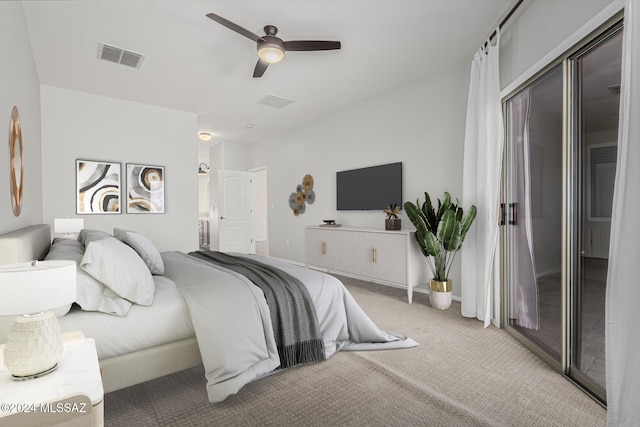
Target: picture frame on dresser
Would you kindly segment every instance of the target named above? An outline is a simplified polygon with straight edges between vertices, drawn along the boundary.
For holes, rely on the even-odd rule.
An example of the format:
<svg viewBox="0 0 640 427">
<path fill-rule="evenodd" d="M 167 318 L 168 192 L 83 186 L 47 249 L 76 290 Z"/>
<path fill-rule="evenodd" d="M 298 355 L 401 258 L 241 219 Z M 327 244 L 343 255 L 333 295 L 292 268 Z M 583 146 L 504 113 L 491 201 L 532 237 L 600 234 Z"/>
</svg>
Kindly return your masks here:
<svg viewBox="0 0 640 427">
<path fill-rule="evenodd" d="M 165 193 L 164 189 L 165 183 L 165 170 L 164 166 L 126 163 L 126 205 L 128 214 L 155 213 L 165 213 Z"/>
<path fill-rule="evenodd" d="M 76 175 L 76 214 L 121 214 L 121 164 L 117 162 L 76 159 L 75 167 Z"/>
</svg>

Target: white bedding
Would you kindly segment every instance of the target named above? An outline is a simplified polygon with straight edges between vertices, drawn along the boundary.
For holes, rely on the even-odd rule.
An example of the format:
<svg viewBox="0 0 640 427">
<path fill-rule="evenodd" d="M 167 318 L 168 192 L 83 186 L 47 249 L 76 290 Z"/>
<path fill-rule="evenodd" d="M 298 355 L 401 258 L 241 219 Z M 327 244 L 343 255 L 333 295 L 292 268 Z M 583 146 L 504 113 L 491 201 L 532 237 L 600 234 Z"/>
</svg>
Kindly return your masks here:
<svg viewBox="0 0 640 427">
<path fill-rule="evenodd" d="M 104 359 L 196 336 L 194 330 L 186 303 L 173 282 L 169 278 L 162 276 L 153 276 L 156 288 L 154 301 L 151 306 L 133 305 L 126 316 L 122 317 L 105 313 L 81 310 L 76 306 L 65 316 L 58 319 L 62 333 L 77 330 L 83 331 L 84 335 L 95 340 L 99 359 Z"/>
<path fill-rule="evenodd" d="M 277 351 L 268 308 L 263 292 L 243 276 L 179 252 L 164 252 L 165 274 L 174 281 L 185 298 L 189 307 L 205 369 L 209 401 L 219 402 L 236 393 L 247 383 L 271 373 L 280 363 Z M 299 267 L 280 261 L 258 257 L 260 261 L 273 265 L 298 278 L 305 284 L 314 303 L 327 358 L 339 350 L 365 350 L 406 348 L 419 345 L 410 338 L 381 331 L 362 310 L 339 280 L 327 274 Z"/>
<path fill-rule="evenodd" d="M 95 340 L 99 359 L 106 359 L 196 337 L 207 377 L 207 391 L 210 402 L 219 402 L 236 393 L 247 383 L 272 373 L 280 364 L 268 306 L 262 290 L 242 275 L 176 251 L 161 253 L 166 268 L 163 276 L 154 276 L 155 294 L 152 306 L 133 304 L 125 316 L 82 310 L 76 306 L 64 317 L 58 318 L 62 332 L 78 330 Z M 363 311 L 340 281 L 331 275 L 269 258 L 249 256 L 284 271 L 299 279 L 306 287 L 315 307 L 326 358 L 341 350 L 370 350 L 406 348 L 418 345 L 411 338 L 381 331 Z"/>
</svg>

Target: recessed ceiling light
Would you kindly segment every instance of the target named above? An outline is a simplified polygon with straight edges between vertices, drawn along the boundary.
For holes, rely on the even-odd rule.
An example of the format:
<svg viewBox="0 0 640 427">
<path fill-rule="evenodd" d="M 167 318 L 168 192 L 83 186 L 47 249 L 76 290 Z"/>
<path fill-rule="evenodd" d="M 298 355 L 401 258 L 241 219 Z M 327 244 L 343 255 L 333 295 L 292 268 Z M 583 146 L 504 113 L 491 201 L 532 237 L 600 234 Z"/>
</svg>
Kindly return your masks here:
<svg viewBox="0 0 640 427">
<path fill-rule="evenodd" d="M 254 126 L 254 124 L 250 124 L 252 123 L 248 124 L 247 123 L 246 128 L 253 128 Z"/>
<path fill-rule="evenodd" d="M 199 134 L 199 138 L 203 141 L 208 141 L 212 139 L 212 134 L 207 132 L 200 132 Z"/>
</svg>

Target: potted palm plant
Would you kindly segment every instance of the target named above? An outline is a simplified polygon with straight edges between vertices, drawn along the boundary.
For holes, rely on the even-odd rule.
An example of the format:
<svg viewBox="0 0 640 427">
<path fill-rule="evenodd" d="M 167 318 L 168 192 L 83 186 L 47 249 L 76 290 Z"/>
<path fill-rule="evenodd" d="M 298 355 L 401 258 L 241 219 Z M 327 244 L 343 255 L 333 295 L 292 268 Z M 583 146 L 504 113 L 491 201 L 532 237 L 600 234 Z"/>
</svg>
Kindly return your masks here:
<svg viewBox="0 0 640 427">
<path fill-rule="evenodd" d="M 477 213 L 476 205 L 471 206 L 465 216 L 456 198 L 456 203 L 452 203 L 450 194 L 446 191 L 442 201 L 438 199 L 437 210 L 433 206 L 429 194 L 425 191 L 425 201 L 421 206 L 418 198 L 415 204 L 407 201 L 404 205 L 404 209 L 416 229 L 416 238 L 423 254 L 427 258 L 427 262 L 433 276 L 430 282 L 429 298 L 433 308 L 446 309 L 450 307 L 452 296 L 452 284 L 449 278 L 449 272 L 456 254 L 460 249 L 468 231 Z"/>
</svg>

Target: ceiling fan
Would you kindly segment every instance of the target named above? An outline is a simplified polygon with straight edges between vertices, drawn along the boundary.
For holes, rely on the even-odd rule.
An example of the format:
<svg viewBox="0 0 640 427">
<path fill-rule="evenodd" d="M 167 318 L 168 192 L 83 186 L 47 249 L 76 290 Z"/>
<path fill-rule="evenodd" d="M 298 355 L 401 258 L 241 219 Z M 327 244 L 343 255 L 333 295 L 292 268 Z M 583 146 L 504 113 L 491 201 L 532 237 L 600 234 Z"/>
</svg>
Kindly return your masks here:
<svg viewBox="0 0 640 427">
<path fill-rule="evenodd" d="M 279 62 L 284 56 L 285 51 L 311 51 L 336 50 L 341 48 L 341 41 L 335 41 L 306 40 L 290 41 L 284 41 L 276 36 L 278 29 L 272 25 L 266 25 L 264 28 L 265 36 L 260 36 L 233 22 L 213 13 L 206 14 L 206 16 L 216 22 L 256 42 L 259 59 L 255 67 L 253 75 L 254 78 L 262 76 L 266 70 L 269 64 Z"/>
</svg>

